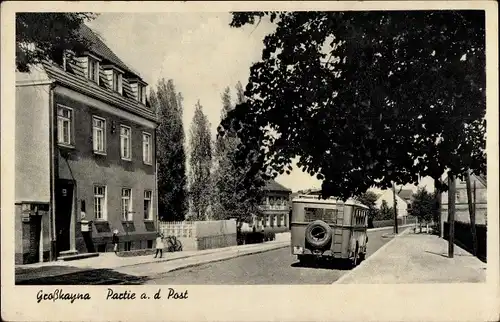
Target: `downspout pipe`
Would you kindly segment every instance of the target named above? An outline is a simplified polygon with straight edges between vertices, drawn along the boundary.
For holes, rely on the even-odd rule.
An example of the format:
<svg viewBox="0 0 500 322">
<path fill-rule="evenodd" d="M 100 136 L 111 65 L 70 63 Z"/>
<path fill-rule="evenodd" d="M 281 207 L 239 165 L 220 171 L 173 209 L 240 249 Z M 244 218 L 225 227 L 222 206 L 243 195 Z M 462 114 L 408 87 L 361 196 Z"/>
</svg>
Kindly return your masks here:
<svg viewBox="0 0 500 322">
<path fill-rule="evenodd" d="M 157 123 L 154 133 L 155 131 L 154 140 L 154 153 L 155 169 L 155 173 L 154 177 L 155 183 L 156 196 L 155 200 L 156 208 L 156 219 L 155 217 L 156 225 L 156 229 L 158 233 L 160 231 L 159 222 L 159 201 L 158 180 L 158 171 L 157 150 L 157 144 L 158 140 L 157 139 L 158 129 L 158 125 Z"/>
<path fill-rule="evenodd" d="M 49 216 L 49 227 L 50 249 L 50 261 L 56 260 L 57 254 L 55 232 L 56 231 L 55 224 L 55 142 L 54 131 L 55 127 L 54 124 L 55 120 L 54 109 L 54 90 L 57 85 L 53 82 L 49 88 L 49 147 L 49 169 L 50 177 L 49 181 L 50 191 Z"/>
</svg>

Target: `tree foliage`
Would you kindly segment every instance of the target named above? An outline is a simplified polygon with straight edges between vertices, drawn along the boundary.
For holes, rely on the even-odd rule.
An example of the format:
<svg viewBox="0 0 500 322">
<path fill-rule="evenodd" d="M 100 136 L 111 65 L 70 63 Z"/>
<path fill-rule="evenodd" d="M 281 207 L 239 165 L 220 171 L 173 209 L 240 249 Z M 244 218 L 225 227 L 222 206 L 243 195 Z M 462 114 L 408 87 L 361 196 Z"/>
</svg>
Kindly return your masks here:
<svg viewBox="0 0 500 322">
<path fill-rule="evenodd" d="M 469 168 L 475 173 L 485 173 L 485 37 L 484 11 L 442 11 L 301 12 L 235 12 L 230 26 L 239 27 L 267 17 L 276 25 L 276 30 L 265 37 L 262 59 L 251 67 L 249 81 L 245 93 L 248 100 L 231 111 L 219 129 L 220 136 L 229 128 L 237 130 L 241 143 L 238 148 L 238 160 L 253 158 L 256 167 L 272 170 L 272 177 L 289 170 L 293 157 L 300 157 L 298 164 L 303 170 L 323 181 L 322 192 L 325 197 L 334 195 L 345 199 L 363 192 L 374 185 L 385 190 L 395 184 L 417 183 L 419 177 L 430 176 L 437 180 L 447 169 L 459 176 Z M 261 152 L 257 155 L 249 155 L 248 150 Z M 446 190 L 446 185 L 439 185 L 439 189 Z"/>
<path fill-rule="evenodd" d="M 212 145 L 210 131 L 210 124 L 207 117 L 204 113 L 199 100 L 196 105 L 190 132 L 190 174 L 189 178 L 190 182 L 189 188 L 191 201 L 193 208 L 194 220 L 204 220 L 210 203 L 211 185 Z"/>
<path fill-rule="evenodd" d="M 79 32 L 81 24 L 96 18 L 98 14 L 90 13 L 46 13 L 25 12 L 16 14 L 16 70 L 22 72 L 26 72 L 30 71 L 30 65 L 36 64 L 46 60 L 50 61 L 56 59 L 61 56 L 64 50 L 70 50 L 77 54 L 87 49 L 90 45 L 87 39 L 83 38 Z"/>
<path fill-rule="evenodd" d="M 438 221 L 439 215 L 439 210 L 436 201 L 435 195 L 422 188 L 420 188 L 413 196 L 413 200 L 408 212 L 412 216 L 418 217 L 420 221 L 429 222 L 432 220 Z"/>
<path fill-rule="evenodd" d="M 380 210 L 377 214 L 376 220 L 386 220 L 393 219 L 394 217 L 394 212 L 393 207 L 389 207 L 387 201 L 385 200 L 383 200 L 381 205 Z"/>
<path fill-rule="evenodd" d="M 363 204 L 369 208 L 368 214 L 369 218 L 369 228 L 373 227 L 373 220 L 379 216 L 379 211 L 376 206 L 376 202 L 378 198 L 377 194 L 371 191 L 366 191 L 366 192 L 360 195 L 355 197 L 355 199 Z"/>
<path fill-rule="evenodd" d="M 186 156 L 184 144 L 185 139 L 182 118 L 183 110 L 181 93 L 177 93 L 175 87 L 173 80 L 160 79 L 156 87 L 156 91 L 151 90 L 150 97 L 150 101 L 152 105 L 156 110 L 159 121 L 159 125 L 156 132 L 157 138 L 157 144 L 156 155 L 158 166 L 158 205 L 159 219 L 167 221 L 183 221 L 187 212 L 188 202 L 187 197 Z"/>
<path fill-rule="evenodd" d="M 260 210 L 258 207 L 262 198 L 261 179 L 258 173 L 252 181 L 247 181 L 247 184 L 243 184 L 246 172 L 248 169 L 238 166 L 235 156 L 239 141 L 236 133 L 231 132 L 223 137 L 216 137 L 215 168 L 213 174 L 214 185 L 212 202 L 215 218 L 220 219 L 236 218 L 242 221 L 248 220 L 252 214 L 258 214 Z M 225 119 L 227 115 L 234 107 L 231 101 L 230 89 L 227 87 L 222 95 L 222 103 L 221 120 Z M 242 86 L 239 81 L 235 87 L 237 96 L 236 103 L 239 104 L 245 100 Z"/>
</svg>

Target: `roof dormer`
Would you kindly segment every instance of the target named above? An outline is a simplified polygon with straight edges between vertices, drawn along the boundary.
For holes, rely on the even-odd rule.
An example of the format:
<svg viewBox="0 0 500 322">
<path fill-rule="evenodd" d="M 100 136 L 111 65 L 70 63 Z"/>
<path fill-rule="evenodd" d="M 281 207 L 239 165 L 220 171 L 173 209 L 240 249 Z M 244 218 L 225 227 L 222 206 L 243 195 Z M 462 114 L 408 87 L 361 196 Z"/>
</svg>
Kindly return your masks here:
<svg viewBox="0 0 500 322">
<path fill-rule="evenodd" d="M 84 64 L 86 68 L 84 68 L 86 75 L 87 78 L 98 85 L 99 85 L 99 81 L 100 77 L 99 78 L 100 70 L 100 63 L 102 60 L 98 57 L 92 54 L 87 52 L 83 60 Z"/>
<path fill-rule="evenodd" d="M 104 74 L 105 74 L 108 85 L 111 90 L 120 94 L 121 95 L 123 95 L 123 77 L 124 71 L 117 67 L 113 65 L 103 65 Z"/>
<path fill-rule="evenodd" d="M 134 93 L 136 99 L 141 103 L 145 105 L 146 105 L 146 97 L 147 83 L 138 78 L 132 78 L 134 79 L 129 79 L 129 83 L 133 93 Z"/>
</svg>

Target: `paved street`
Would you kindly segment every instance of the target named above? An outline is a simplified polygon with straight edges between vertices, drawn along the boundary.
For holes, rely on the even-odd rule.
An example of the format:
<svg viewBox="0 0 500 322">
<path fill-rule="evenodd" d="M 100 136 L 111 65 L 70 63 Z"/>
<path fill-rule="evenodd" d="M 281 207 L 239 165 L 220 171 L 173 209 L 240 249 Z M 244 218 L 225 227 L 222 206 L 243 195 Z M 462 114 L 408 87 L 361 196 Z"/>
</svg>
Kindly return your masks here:
<svg viewBox="0 0 500 322">
<path fill-rule="evenodd" d="M 235 258 L 218 262 L 214 262 L 161 274 L 163 270 L 171 269 L 170 262 L 164 262 L 146 263 L 118 269 L 101 268 L 83 272 L 75 267 L 61 266 L 61 270 L 69 272 L 63 275 L 39 278 L 19 282 L 15 284 L 22 285 L 76 285 L 145 284 L 202 284 L 223 285 L 266 284 L 328 284 L 333 282 L 350 269 L 347 265 L 341 265 L 329 266 L 321 265 L 314 267 L 301 267 L 295 257 L 291 255 L 289 246 L 283 248 Z M 384 233 L 391 232 L 391 228 L 385 230 L 369 232 L 368 257 L 391 239 L 381 238 Z M 149 273 L 155 275 L 160 273 L 162 277 L 142 276 Z"/>
<path fill-rule="evenodd" d="M 237 285 L 262 284 L 331 284 L 350 269 L 345 265 L 306 267 L 300 267 L 296 257 L 291 255 L 290 246 L 281 249 L 237 258 L 225 261 L 206 264 L 195 267 L 168 273 L 160 278 L 148 280 L 144 284 L 158 284 L 162 285 L 171 284 Z M 391 229 L 369 232 L 369 238 L 367 256 L 371 255 L 391 239 L 381 237 L 382 235 L 392 231 Z"/>
</svg>

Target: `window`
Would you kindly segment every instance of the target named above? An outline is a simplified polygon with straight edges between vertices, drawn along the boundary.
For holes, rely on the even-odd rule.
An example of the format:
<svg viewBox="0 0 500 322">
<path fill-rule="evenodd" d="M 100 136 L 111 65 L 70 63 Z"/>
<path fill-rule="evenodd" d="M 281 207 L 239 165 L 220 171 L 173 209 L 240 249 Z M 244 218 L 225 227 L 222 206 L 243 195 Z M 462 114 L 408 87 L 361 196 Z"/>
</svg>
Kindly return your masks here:
<svg viewBox="0 0 500 322">
<path fill-rule="evenodd" d="M 104 186 L 94 186 L 94 212 L 96 220 L 106 220 L 107 218 L 106 196 L 106 187 Z"/>
<path fill-rule="evenodd" d="M 151 140 L 152 142 L 151 136 L 149 133 L 143 133 L 143 162 L 147 164 L 152 164 L 152 155 Z"/>
<path fill-rule="evenodd" d="M 99 62 L 95 58 L 89 57 L 88 58 L 88 78 L 92 81 L 98 84 L 99 84 Z"/>
<path fill-rule="evenodd" d="M 146 104 L 146 87 L 144 85 L 138 84 L 138 101 L 139 101 L 144 104 Z"/>
<path fill-rule="evenodd" d="M 106 134 L 106 123 L 104 119 L 94 116 L 93 119 L 93 148 L 94 152 L 96 152 L 105 153 L 106 151 L 106 137 L 105 132 Z"/>
<path fill-rule="evenodd" d="M 146 190 L 145 192 L 144 190 L 144 219 L 147 220 L 152 220 L 152 191 L 150 191 Z"/>
<path fill-rule="evenodd" d="M 113 71 L 112 78 L 113 78 L 113 82 L 112 87 L 113 91 L 117 92 L 121 94 L 122 92 L 122 74 L 117 71 Z"/>
<path fill-rule="evenodd" d="M 131 160 L 131 130 L 130 128 L 125 126 L 121 126 L 120 134 L 121 140 L 121 158 L 125 160 Z"/>
<path fill-rule="evenodd" d="M 131 193 L 131 189 L 124 188 L 123 190 L 122 188 L 122 220 L 127 221 L 132 221 L 132 204 Z"/>
<path fill-rule="evenodd" d="M 62 144 L 71 145 L 72 133 L 72 129 L 73 113 L 72 109 L 62 106 L 57 106 L 57 116 L 58 138 L 58 143 Z"/>
</svg>

